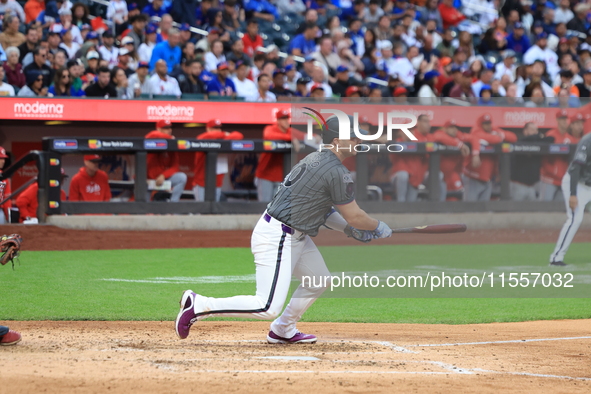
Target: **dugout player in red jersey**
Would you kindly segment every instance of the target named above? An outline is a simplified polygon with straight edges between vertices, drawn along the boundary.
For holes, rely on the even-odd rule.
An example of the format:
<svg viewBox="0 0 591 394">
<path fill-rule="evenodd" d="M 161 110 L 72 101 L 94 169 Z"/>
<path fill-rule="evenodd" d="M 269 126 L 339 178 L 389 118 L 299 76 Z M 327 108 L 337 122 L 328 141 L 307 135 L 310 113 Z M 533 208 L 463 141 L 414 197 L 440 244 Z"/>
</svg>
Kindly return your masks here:
<svg viewBox="0 0 591 394">
<path fill-rule="evenodd" d="M 464 158 L 470 156 L 470 148 L 468 144 L 472 145 L 472 150 L 478 152 L 479 150 L 479 140 L 474 141 L 470 134 L 457 131 L 459 130 L 455 120 L 449 120 L 439 129 L 429 136 L 430 141 L 436 142 L 448 146 L 459 148 L 461 155 L 441 155 L 440 162 L 440 169 L 443 174 L 446 187 L 448 191 L 457 191 L 462 190 L 463 186 L 461 176 L 463 169 Z"/>
<path fill-rule="evenodd" d="M 257 169 L 255 175 L 255 183 L 257 187 L 258 200 L 262 202 L 267 202 L 271 201 L 284 177 L 283 168 L 283 155 L 265 152 L 260 154 Z M 305 134 L 290 127 L 290 112 L 287 110 L 279 110 L 276 114 L 277 123 L 272 125 L 266 126 L 263 132 L 263 140 L 292 141 L 292 136 L 301 140 L 305 139 Z"/>
<path fill-rule="evenodd" d="M 541 180 L 540 187 L 540 200 L 545 201 L 563 201 L 563 194 L 561 190 L 561 186 L 562 180 L 568 168 L 569 164 L 568 155 L 549 155 L 543 157 L 540 176 Z M 557 128 L 548 131 L 545 135 L 548 137 L 554 137 L 554 144 L 577 144 L 580 140 L 568 133 L 569 125 L 568 112 L 563 109 L 556 113 Z"/>
<path fill-rule="evenodd" d="M 147 171 L 148 179 L 154 179 L 157 186 L 161 186 L 168 179 L 171 183 L 171 194 L 170 201 L 175 202 L 179 202 L 187 181 L 186 173 L 180 172 L 179 157 L 178 152 L 167 151 L 156 153 L 151 153 L 147 155 Z M 152 131 L 145 136 L 146 139 L 174 139 L 172 132 L 172 123 L 168 120 L 161 120 L 156 123 L 156 130 Z"/>
<path fill-rule="evenodd" d="M 18 207 L 21 223 L 30 224 L 37 224 L 38 222 L 37 216 L 38 200 L 38 183 L 36 181 L 30 185 L 20 194 L 16 200 L 16 206 Z M 68 177 L 65 173 L 63 167 L 61 170 L 61 184 L 63 184 L 63 180 Z M 60 190 L 61 194 L 61 200 L 66 201 L 66 193 L 62 190 Z"/>
<path fill-rule="evenodd" d="M 110 187 L 108 181 L 108 175 L 103 171 L 99 169 L 100 156 L 95 154 L 84 155 L 84 166 L 80 168 L 79 172 L 71 178 L 69 192 L 69 201 L 110 201 L 111 197 Z"/>
<path fill-rule="evenodd" d="M 11 184 L 9 179 L 0 182 L 0 201 L 11 194 Z M 4 224 L 8 222 L 9 214 L 9 209 L 13 206 L 10 199 L 1 206 L 3 212 L 0 216 L 0 224 Z M 5 165 L 6 159 L 9 158 L 4 148 L 0 146 L 0 174 Z"/>
<path fill-rule="evenodd" d="M 492 193 L 492 180 L 497 173 L 498 169 L 498 159 L 497 155 L 481 155 L 479 150 L 473 149 L 473 154 L 469 157 L 465 157 L 465 164 L 464 173 L 466 181 L 464 195 L 464 201 L 489 201 Z M 498 144 L 504 141 L 509 142 L 516 142 L 517 138 L 514 133 L 494 128 L 492 124 L 492 116 L 487 113 L 480 116 L 477 120 L 477 125 L 473 127 L 470 133 L 473 141 L 480 141 L 481 144 Z"/>
<path fill-rule="evenodd" d="M 206 123 L 206 131 L 195 138 L 202 140 L 243 140 L 243 134 L 237 131 L 231 132 L 224 132 L 222 129 L 222 122 L 218 119 L 212 119 Z M 203 152 L 195 152 L 194 167 L 193 190 L 196 201 L 205 201 L 205 164 L 206 154 Z M 221 188 L 225 176 L 228 171 L 228 160 L 227 155 L 219 154 L 217 159 L 216 170 L 216 201 L 220 201 L 221 192 Z"/>
<path fill-rule="evenodd" d="M 428 155 L 424 154 L 391 154 L 390 159 L 392 163 L 391 174 L 391 180 L 396 190 L 397 202 L 413 202 L 417 200 L 419 191 L 419 187 L 425 180 L 428 169 Z M 431 126 L 429 117 L 423 113 L 417 119 L 417 126 L 412 130 L 412 134 L 417 138 L 417 142 L 429 142 Z M 440 199 L 444 202 L 447 192 L 445 183 L 443 180 L 443 174 L 440 172 Z M 399 142 L 406 142 L 410 141 L 405 133 L 400 133 Z"/>
</svg>

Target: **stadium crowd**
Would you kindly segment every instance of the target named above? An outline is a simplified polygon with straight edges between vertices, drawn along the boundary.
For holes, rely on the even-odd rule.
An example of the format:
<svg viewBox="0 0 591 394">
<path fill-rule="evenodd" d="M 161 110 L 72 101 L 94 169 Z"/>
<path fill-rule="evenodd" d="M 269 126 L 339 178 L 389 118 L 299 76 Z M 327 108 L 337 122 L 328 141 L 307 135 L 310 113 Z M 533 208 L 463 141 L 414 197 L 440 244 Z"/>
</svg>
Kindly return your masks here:
<svg viewBox="0 0 591 394">
<path fill-rule="evenodd" d="M 191 0 L 109 1 L 108 7 L 89 0 L 73 3 L 69 0 L 0 0 L 2 31 L 0 35 L 0 95 L 37 96 L 116 97 L 122 99 L 163 96 L 204 99 L 216 96 L 264 102 L 305 97 L 321 99 L 336 97 L 368 97 L 372 99 L 417 97 L 422 104 L 438 104 L 441 97 L 467 100 L 478 105 L 579 106 L 579 99 L 591 95 L 591 54 L 590 5 L 584 2 L 561 0 L 507 0 L 501 4 L 496 0 L 352 0 L 225 0 Z"/>
</svg>

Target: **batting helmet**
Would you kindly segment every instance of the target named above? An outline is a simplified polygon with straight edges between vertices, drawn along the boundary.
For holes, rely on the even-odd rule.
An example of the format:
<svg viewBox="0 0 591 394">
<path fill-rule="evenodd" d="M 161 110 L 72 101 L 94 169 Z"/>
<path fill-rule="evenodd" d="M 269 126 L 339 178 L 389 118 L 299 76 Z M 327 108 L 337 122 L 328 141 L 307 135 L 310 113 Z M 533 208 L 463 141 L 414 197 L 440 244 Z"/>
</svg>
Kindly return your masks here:
<svg viewBox="0 0 591 394">
<path fill-rule="evenodd" d="M 326 127 L 323 128 L 322 138 L 324 144 L 330 144 L 334 138 L 339 138 L 339 121 L 337 116 L 331 116 L 326 122 Z M 349 133 L 349 137 L 352 139 L 357 137 L 354 132 L 354 117 L 349 115 L 348 114 L 350 128 Z M 367 135 L 370 133 L 366 130 L 359 128 L 358 130 L 360 134 Z"/>
</svg>

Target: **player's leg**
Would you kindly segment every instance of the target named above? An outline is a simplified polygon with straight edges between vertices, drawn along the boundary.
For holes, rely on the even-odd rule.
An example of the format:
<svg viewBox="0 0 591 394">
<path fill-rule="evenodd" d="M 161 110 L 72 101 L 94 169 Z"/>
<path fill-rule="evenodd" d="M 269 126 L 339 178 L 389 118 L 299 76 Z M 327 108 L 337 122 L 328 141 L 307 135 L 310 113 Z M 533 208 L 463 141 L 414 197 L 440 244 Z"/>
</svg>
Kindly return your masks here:
<svg viewBox="0 0 591 394">
<path fill-rule="evenodd" d="M 464 201 L 480 201 L 481 196 L 485 188 L 485 183 L 475 179 L 469 177 L 465 177 L 465 184 Z"/>
<path fill-rule="evenodd" d="M 405 202 L 407 198 L 408 188 L 410 187 L 409 182 L 409 173 L 405 171 L 397 171 L 392 178 L 392 182 L 395 186 L 397 202 Z"/>
<path fill-rule="evenodd" d="M 293 276 L 300 280 L 300 284 L 293 294 L 289 303 L 282 314 L 271 325 L 271 331 L 277 336 L 283 338 L 292 338 L 298 334 L 296 325 L 308 308 L 321 296 L 330 280 L 330 272 L 327 267 L 322 256 L 314 243 L 310 237 L 306 236 L 303 251 L 298 260 L 293 262 Z M 306 342 L 313 342 L 317 339 L 313 336 L 309 335 L 310 339 Z M 274 340 L 272 336 L 270 342 L 275 343 L 282 341 Z"/>
<path fill-rule="evenodd" d="M 202 187 L 198 185 L 197 185 L 193 187 L 193 191 L 195 200 L 199 202 L 203 202 L 204 200 L 204 193 L 205 189 Z"/>
<path fill-rule="evenodd" d="M 563 262 L 564 258 L 573 239 L 583 219 L 585 209 L 585 205 L 591 201 L 591 188 L 580 184 L 577 185 L 577 192 L 578 204 L 575 210 L 570 209 L 568 201 L 570 196 L 570 176 L 567 172 L 563 179 L 562 186 L 565 202 L 567 215 L 567 219 L 560 233 L 554 250 L 550 257 L 550 263 L 558 263 Z"/>
<path fill-rule="evenodd" d="M 543 201 L 554 201 L 555 195 L 557 191 L 557 187 L 555 185 L 545 182 L 541 181 L 543 182 L 540 182 L 540 200 Z"/>
<path fill-rule="evenodd" d="M 178 172 L 174 174 L 168 179 L 171 181 L 172 190 L 171 195 L 171 201 L 176 202 L 180 201 L 181 196 L 184 190 L 187 180 L 187 175 L 182 172 Z"/>
<path fill-rule="evenodd" d="M 440 196 L 439 200 L 442 201 L 446 201 L 447 195 L 447 185 L 443 172 L 440 171 L 439 173 L 440 189 Z"/>
<path fill-rule="evenodd" d="M 224 298 L 212 298 L 196 294 L 189 290 L 185 291 L 181 300 L 181 310 L 176 320 L 177 335 L 181 338 L 188 336 L 190 327 L 194 322 L 214 315 L 226 317 L 241 317 L 261 319 L 275 319 L 281 312 L 290 287 L 292 267 L 292 257 L 298 259 L 304 244 L 295 237 L 282 231 L 280 223 L 274 220 L 269 224 L 261 217 L 254 230 L 251 241 L 251 247 L 254 257 L 256 268 L 256 295 L 247 295 Z"/>
<path fill-rule="evenodd" d="M 482 186 L 481 184 L 482 189 L 479 197 L 479 201 L 490 201 L 492 193 L 493 185 L 492 181 L 487 181 L 489 182 L 481 182 Z"/>
<path fill-rule="evenodd" d="M 257 187 L 257 191 L 258 201 L 263 202 L 268 202 L 272 200 L 274 193 L 274 182 L 259 178 L 255 178 L 255 182 Z"/>
</svg>

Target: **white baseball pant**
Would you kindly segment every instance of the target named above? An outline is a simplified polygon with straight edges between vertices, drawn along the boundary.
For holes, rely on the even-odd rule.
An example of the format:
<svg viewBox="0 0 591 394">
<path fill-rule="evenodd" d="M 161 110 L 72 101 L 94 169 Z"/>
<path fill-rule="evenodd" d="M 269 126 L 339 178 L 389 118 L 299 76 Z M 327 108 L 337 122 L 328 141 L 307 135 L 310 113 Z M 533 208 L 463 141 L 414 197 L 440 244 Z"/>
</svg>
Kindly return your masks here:
<svg viewBox="0 0 591 394">
<path fill-rule="evenodd" d="M 554 251 L 550 257 L 550 262 L 562 262 L 575 235 L 582 221 L 585 210 L 585 206 L 591 201 L 591 186 L 587 186 L 582 183 L 578 183 L 577 188 L 577 194 L 578 204 L 574 211 L 569 207 L 570 189 L 570 174 L 567 172 L 563 178 L 562 183 L 563 196 L 566 204 L 567 219 L 561 231 Z"/>
<path fill-rule="evenodd" d="M 302 276 L 317 277 L 326 277 L 330 274 L 320 253 L 310 237 L 298 231 L 290 234 L 282 230 L 282 223 L 273 218 L 268 222 L 262 216 L 254 229 L 251 240 L 251 249 L 254 256 L 256 272 L 256 295 L 247 295 L 224 298 L 217 298 L 205 297 L 203 307 L 207 311 L 206 317 L 213 316 L 251 318 L 266 320 L 274 319 L 271 328 L 275 334 L 285 338 L 291 338 L 297 333 L 296 324 L 304 313 L 324 291 L 326 287 L 303 287 L 301 283 L 295 291 L 288 305 L 281 315 L 290 286 L 292 275 L 302 282 Z"/>
</svg>

